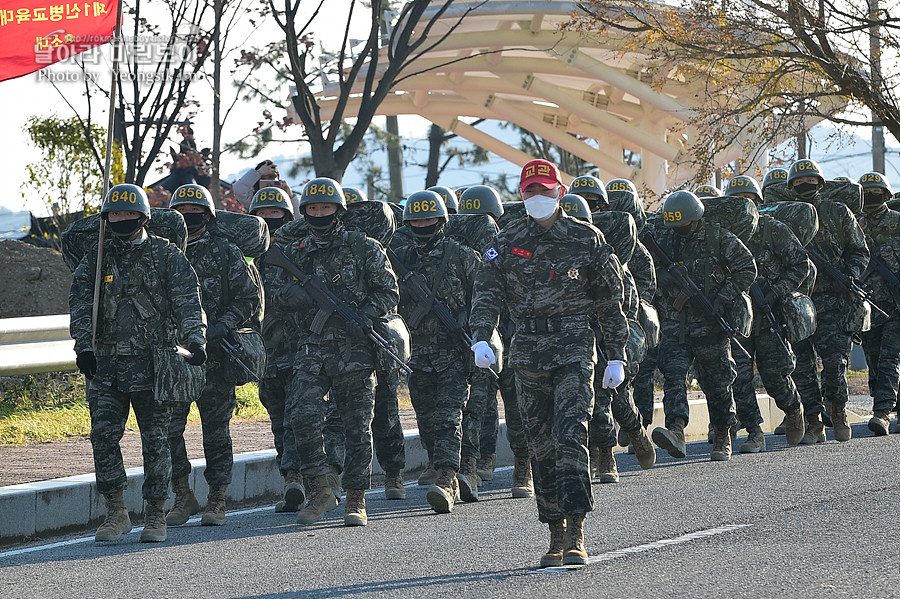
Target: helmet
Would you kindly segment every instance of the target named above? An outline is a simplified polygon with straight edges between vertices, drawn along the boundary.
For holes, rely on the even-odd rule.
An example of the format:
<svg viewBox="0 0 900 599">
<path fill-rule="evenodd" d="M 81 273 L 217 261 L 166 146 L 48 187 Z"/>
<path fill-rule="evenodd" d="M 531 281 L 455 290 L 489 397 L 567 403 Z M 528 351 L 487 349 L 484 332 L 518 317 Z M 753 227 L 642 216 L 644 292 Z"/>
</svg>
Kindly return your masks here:
<svg viewBox="0 0 900 599">
<path fill-rule="evenodd" d="M 825 179 L 824 174 L 820 166 L 814 161 L 810 159 L 801 159 L 792 163 L 788 171 L 787 182 L 788 187 L 792 188 L 792 182 L 801 177 L 810 176 L 818 177 L 820 185 L 824 185 Z"/>
<path fill-rule="evenodd" d="M 591 210 L 586 199 L 579 195 L 571 193 L 563 196 L 560 200 L 560 205 L 566 214 L 575 218 L 586 221 L 590 223 L 592 222 Z M 589 193 L 597 193 L 592 191 Z"/>
<path fill-rule="evenodd" d="M 343 186 L 344 197 L 347 205 L 369 201 L 369 199 L 363 191 L 355 187 Z"/>
<path fill-rule="evenodd" d="M 458 200 L 462 195 L 469 187 L 470 186 L 463 186 L 458 188 L 457 187 L 455 191 L 454 192 Z"/>
<path fill-rule="evenodd" d="M 294 216 L 293 206 L 291 199 L 283 189 L 275 187 L 265 187 L 256 192 L 251 201 L 248 212 L 254 215 L 256 210 L 264 208 L 278 208 L 286 211 L 289 215 L 289 220 L 293 220 Z"/>
<path fill-rule="evenodd" d="M 439 194 L 444 201 L 448 214 L 456 214 L 459 209 L 458 197 L 454 191 L 448 187 L 437 185 L 428 188 L 429 191 L 433 191 Z"/>
<path fill-rule="evenodd" d="M 337 204 L 339 213 L 345 212 L 347 206 L 343 188 L 338 182 L 330 178 L 324 177 L 321 177 L 310 180 L 306 185 L 303 190 L 299 204 L 300 211 L 305 214 L 304 206 L 314 203 L 324 203 Z"/>
<path fill-rule="evenodd" d="M 788 175 L 788 170 L 784 168 L 774 168 L 767 171 L 763 179 L 761 187 L 763 191 L 770 185 L 774 183 L 784 182 L 786 183 Z"/>
<path fill-rule="evenodd" d="M 832 180 L 837 181 L 846 182 L 850 182 L 853 180 L 852 179 L 846 176 L 838 176 L 840 177 L 836 177 Z"/>
<path fill-rule="evenodd" d="M 584 175 L 576 178 L 572 181 L 570 188 L 570 193 L 582 196 L 586 193 L 598 195 L 604 204 L 608 204 L 608 199 L 606 191 L 601 180 L 596 177 L 588 175 Z"/>
<path fill-rule="evenodd" d="M 632 181 L 625 179 L 613 179 L 608 182 L 606 186 L 606 192 L 619 191 L 629 191 L 637 197 L 638 193 L 637 189 Z"/>
<path fill-rule="evenodd" d="M 875 172 L 870 172 L 860 176 L 859 183 L 864 191 L 872 189 L 880 189 L 885 191 L 885 200 L 892 199 L 893 191 L 889 181 L 885 175 Z"/>
<path fill-rule="evenodd" d="M 714 185 L 702 185 L 694 189 L 693 194 L 699 198 L 719 197 L 722 196 L 722 191 Z"/>
<path fill-rule="evenodd" d="M 120 184 L 112 187 L 108 192 L 101 206 L 101 216 L 107 213 L 115 211 L 132 211 L 139 212 L 148 219 L 151 219 L 150 204 L 144 189 L 139 186 L 132 184 Z"/>
<path fill-rule="evenodd" d="M 664 226 L 668 228 L 678 227 L 701 219 L 704 212 L 704 206 L 695 194 L 691 192 L 682 190 L 674 192 L 667 196 L 663 204 L 662 211 Z"/>
<path fill-rule="evenodd" d="M 751 193 L 755 195 L 757 203 L 762 203 L 762 192 L 757 181 L 751 177 L 744 175 L 740 175 L 731 179 L 728 183 L 724 191 L 724 195 L 729 196 L 733 196 L 742 193 Z"/>
<path fill-rule="evenodd" d="M 201 206 L 207 210 L 214 219 L 216 216 L 216 211 L 211 194 L 206 188 L 196 183 L 182 185 L 176 189 L 171 198 L 169 208 L 173 208 L 178 205 L 182 205 L 189 204 Z"/>
<path fill-rule="evenodd" d="M 503 214 L 504 210 L 501 203 L 501 199 L 497 191 L 492 187 L 485 185 L 476 185 L 465 189 L 465 190 L 459 198 L 459 213 L 464 214 L 489 214 L 499 219 Z"/>
<path fill-rule="evenodd" d="M 424 190 L 415 192 L 407 197 L 403 212 L 403 222 L 411 220 L 434 218 L 439 218 L 446 224 L 448 217 L 447 210 L 443 200 L 437 192 L 429 190 Z"/>
</svg>

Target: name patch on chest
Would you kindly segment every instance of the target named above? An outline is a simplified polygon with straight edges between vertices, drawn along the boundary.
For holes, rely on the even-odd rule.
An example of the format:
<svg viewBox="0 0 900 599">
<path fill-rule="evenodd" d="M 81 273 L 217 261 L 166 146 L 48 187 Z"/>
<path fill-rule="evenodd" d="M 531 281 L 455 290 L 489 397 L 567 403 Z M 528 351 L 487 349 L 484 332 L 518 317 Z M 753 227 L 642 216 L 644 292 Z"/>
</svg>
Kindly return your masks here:
<svg viewBox="0 0 900 599">
<path fill-rule="evenodd" d="M 517 247 L 513 247 L 511 251 L 512 254 L 518 256 L 529 259 L 533 256 L 533 252 Z"/>
</svg>

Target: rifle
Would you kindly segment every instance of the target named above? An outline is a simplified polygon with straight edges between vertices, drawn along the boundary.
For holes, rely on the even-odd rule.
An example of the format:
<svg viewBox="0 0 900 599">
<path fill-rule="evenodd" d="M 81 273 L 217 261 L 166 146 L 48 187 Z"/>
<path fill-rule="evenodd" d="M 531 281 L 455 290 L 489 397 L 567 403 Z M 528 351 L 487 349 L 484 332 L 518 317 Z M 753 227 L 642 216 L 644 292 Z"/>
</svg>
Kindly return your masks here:
<svg viewBox="0 0 900 599">
<path fill-rule="evenodd" d="M 249 368 L 241 359 L 239 346 L 234 345 L 227 338 L 223 338 L 218 341 L 220 346 L 226 354 L 232 361 L 235 364 L 247 373 L 252 381 L 258 383 L 261 381 L 254 371 Z"/>
<path fill-rule="evenodd" d="M 671 259 L 649 232 L 645 231 L 641 236 L 640 240 L 672 277 L 682 292 L 682 297 L 675 301 L 676 309 L 681 310 L 685 303 L 689 300 L 709 318 L 713 320 L 726 335 L 730 339 L 742 350 L 745 356 L 749 359 L 749 354 L 740 342 L 734 329 L 715 308 L 709 299 L 691 278 L 685 266 Z"/>
<path fill-rule="evenodd" d="M 754 281 L 751 285 L 749 290 L 752 301 L 762 312 L 769 324 L 770 329 L 787 353 L 791 352 L 780 332 L 781 326 L 774 315 L 770 304 L 765 300 L 765 296 L 757 281 Z"/>
<path fill-rule="evenodd" d="M 860 285 L 856 280 L 840 271 L 829 262 L 819 253 L 811 247 L 807 247 L 806 249 L 809 256 L 817 268 L 824 273 L 842 290 L 860 299 L 868 302 L 872 308 L 886 317 L 890 316 L 872 301 L 872 293 Z"/>
<path fill-rule="evenodd" d="M 474 345 L 474 341 L 446 306 L 435 298 L 428 287 L 424 275 L 412 271 L 405 266 L 400 258 L 392 249 L 388 248 L 387 253 L 394 267 L 401 275 L 400 279 L 405 285 L 409 293 L 416 304 L 409 319 L 409 326 L 416 328 L 429 313 L 433 313 L 444 328 L 449 332 L 459 338 L 461 342 L 466 344 L 467 350 Z M 494 380 L 499 380 L 499 376 L 493 369 L 487 368 L 490 374 Z"/>
<path fill-rule="evenodd" d="M 319 277 L 307 275 L 295 264 L 290 260 L 279 245 L 273 243 L 266 255 L 267 263 L 285 270 L 295 278 L 319 307 L 319 311 L 313 320 L 312 331 L 320 331 L 326 320 L 331 314 L 336 313 L 346 322 L 356 327 L 365 333 L 376 345 L 381 350 L 399 364 L 400 369 L 409 375 L 413 371 L 392 350 L 388 341 L 377 332 L 373 330 L 370 322 L 358 313 L 354 307 L 328 288 L 327 284 Z"/>
</svg>

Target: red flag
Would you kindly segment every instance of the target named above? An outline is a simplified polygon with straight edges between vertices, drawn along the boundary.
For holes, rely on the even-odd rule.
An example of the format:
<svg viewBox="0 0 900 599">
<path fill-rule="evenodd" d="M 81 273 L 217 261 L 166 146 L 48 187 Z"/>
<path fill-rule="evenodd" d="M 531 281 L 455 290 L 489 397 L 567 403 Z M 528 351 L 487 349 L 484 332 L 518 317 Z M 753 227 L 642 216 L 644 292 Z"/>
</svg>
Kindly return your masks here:
<svg viewBox="0 0 900 599">
<path fill-rule="evenodd" d="M 117 0 L 68 1 L 64 0 L 0 0 L 0 81 L 22 76 L 110 41 L 116 25 Z"/>
</svg>

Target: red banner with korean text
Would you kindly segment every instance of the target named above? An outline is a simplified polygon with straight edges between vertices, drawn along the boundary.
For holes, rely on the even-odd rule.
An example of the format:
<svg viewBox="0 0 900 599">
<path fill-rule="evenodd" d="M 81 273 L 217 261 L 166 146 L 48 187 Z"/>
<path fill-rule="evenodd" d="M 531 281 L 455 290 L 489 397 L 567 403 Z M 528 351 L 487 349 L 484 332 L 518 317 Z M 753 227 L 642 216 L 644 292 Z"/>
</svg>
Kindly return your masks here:
<svg viewBox="0 0 900 599">
<path fill-rule="evenodd" d="M 118 7 L 117 0 L 68 1 L 60 0 L 0 0 L 0 81 L 22 76 L 110 41 L 113 35 Z"/>
</svg>

